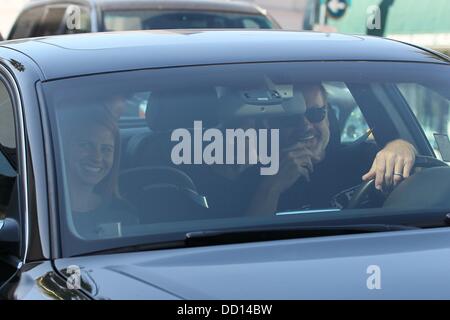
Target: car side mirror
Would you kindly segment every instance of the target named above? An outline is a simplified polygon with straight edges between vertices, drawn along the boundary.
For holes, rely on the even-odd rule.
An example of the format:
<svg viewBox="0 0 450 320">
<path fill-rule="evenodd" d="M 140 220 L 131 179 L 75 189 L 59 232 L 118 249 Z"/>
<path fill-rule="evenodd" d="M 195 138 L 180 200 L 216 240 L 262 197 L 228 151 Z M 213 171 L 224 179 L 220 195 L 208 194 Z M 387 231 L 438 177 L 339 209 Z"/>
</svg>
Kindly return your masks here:
<svg viewBox="0 0 450 320">
<path fill-rule="evenodd" d="M 20 237 L 20 230 L 19 225 L 16 220 L 9 218 L 4 219 L 0 220 L 0 253 L 16 253 L 18 249 L 19 245 Z"/>
</svg>

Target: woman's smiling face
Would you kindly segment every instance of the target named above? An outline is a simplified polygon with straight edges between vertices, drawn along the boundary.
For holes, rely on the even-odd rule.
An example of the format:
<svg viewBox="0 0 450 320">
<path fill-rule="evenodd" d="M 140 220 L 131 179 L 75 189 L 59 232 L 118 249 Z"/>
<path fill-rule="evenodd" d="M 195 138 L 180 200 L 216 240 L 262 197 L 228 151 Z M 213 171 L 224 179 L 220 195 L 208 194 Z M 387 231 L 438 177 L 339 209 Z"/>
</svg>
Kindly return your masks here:
<svg viewBox="0 0 450 320">
<path fill-rule="evenodd" d="M 114 151 L 115 145 L 113 133 L 106 127 L 102 125 L 90 125 L 78 131 L 75 135 L 70 144 L 69 159 L 70 162 L 69 167 L 71 179 L 75 179 L 80 183 L 94 186 L 101 182 L 110 172 L 114 161 Z"/>
</svg>

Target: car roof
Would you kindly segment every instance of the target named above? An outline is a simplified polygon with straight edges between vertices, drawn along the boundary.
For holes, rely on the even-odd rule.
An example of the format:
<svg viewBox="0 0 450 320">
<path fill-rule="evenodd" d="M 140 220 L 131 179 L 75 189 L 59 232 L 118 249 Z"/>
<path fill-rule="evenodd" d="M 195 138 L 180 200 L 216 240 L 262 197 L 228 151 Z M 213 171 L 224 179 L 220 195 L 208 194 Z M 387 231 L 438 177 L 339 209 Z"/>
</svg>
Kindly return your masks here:
<svg viewBox="0 0 450 320">
<path fill-rule="evenodd" d="M 256 4 L 251 2 L 238 1 L 234 0 L 35 0 L 37 1 L 32 1 L 25 7 L 25 11 L 27 8 L 47 4 L 70 3 L 76 3 L 85 4 L 86 6 L 97 7 L 103 10 L 125 9 L 129 10 L 142 8 L 151 9 L 168 10 L 172 9 L 215 11 L 230 12 L 252 14 L 259 14 L 266 15 L 267 12 Z"/>
<path fill-rule="evenodd" d="M 19 51 L 33 59 L 39 66 L 46 80 L 91 74 L 152 68 L 232 63 L 295 61 L 385 61 L 446 63 L 450 62 L 444 57 L 417 47 L 399 42 L 376 37 L 368 37 L 310 32 L 246 30 L 199 30 L 160 30 L 81 34 L 24 39 L 4 42 L 0 45 Z"/>
</svg>

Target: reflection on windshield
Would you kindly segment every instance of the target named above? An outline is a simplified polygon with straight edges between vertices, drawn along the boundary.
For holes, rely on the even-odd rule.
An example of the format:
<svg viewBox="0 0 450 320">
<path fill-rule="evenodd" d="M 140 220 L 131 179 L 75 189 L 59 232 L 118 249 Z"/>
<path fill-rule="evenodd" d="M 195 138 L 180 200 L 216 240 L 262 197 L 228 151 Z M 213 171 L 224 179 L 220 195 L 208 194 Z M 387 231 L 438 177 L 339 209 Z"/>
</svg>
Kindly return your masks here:
<svg viewBox="0 0 450 320">
<path fill-rule="evenodd" d="M 394 74 L 373 73 L 373 79 L 361 78 L 362 72 L 356 68 L 346 69 L 346 63 L 329 63 L 326 68 L 316 63 L 271 63 L 267 64 L 217 66 L 142 71 L 63 80 L 46 85 L 46 92 L 57 128 L 56 135 L 61 151 L 58 155 L 60 160 L 59 175 L 64 187 L 63 194 L 67 205 L 67 226 L 71 234 L 87 239 L 111 239 L 132 236 L 133 227 L 166 223 L 175 232 L 187 222 L 219 220 L 236 222 L 240 219 L 291 216 L 304 217 L 322 213 L 337 214 L 349 208 L 381 208 L 388 195 L 413 174 L 417 151 L 416 146 L 396 134 L 395 123 L 381 112 L 372 112 L 387 107 L 385 90 L 394 90 L 393 79 L 401 77 L 408 64 L 389 68 Z M 428 80 L 441 99 L 446 99 L 445 82 L 423 78 L 428 73 L 421 70 L 422 81 Z M 360 63 L 367 68 L 380 68 L 380 64 Z M 403 101 L 391 100 L 389 106 L 401 105 Z M 139 120 L 143 111 L 146 122 Z"/>
</svg>

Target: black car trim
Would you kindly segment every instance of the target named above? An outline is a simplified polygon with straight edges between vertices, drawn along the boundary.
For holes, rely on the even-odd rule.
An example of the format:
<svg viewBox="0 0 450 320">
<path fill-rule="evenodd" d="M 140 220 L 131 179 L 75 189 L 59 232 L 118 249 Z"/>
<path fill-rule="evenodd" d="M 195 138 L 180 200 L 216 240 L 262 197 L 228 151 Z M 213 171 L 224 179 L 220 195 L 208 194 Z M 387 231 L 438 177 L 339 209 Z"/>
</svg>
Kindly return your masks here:
<svg viewBox="0 0 450 320">
<path fill-rule="evenodd" d="M 23 244 L 21 244 L 21 258 L 24 264 L 27 258 L 30 234 L 29 233 L 28 186 L 28 176 L 26 150 L 25 131 L 24 116 L 21 93 L 17 84 L 17 81 L 9 69 L 0 62 L 0 73 L 7 81 L 12 100 L 15 120 L 16 140 L 16 144 L 18 159 L 18 165 L 19 171 L 18 178 L 19 212 L 21 221 Z M 24 193 L 23 190 L 27 190 Z"/>
<path fill-rule="evenodd" d="M 139 71 L 171 69 L 179 68 L 202 67 L 236 65 L 264 64 L 275 63 L 302 63 L 321 62 L 325 63 L 348 62 L 358 62 L 381 63 L 409 63 L 420 64 L 435 65 L 450 66 L 450 63 L 438 62 L 411 61 L 399 60 L 363 60 L 359 59 L 351 60 L 353 59 L 325 60 L 316 59 L 318 60 L 277 60 L 269 61 L 271 60 L 251 61 L 230 62 L 216 63 L 194 64 L 188 64 L 164 66 L 126 69 L 116 70 L 97 72 L 75 75 L 59 77 L 48 79 L 46 76 L 42 83 L 44 83 L 68 79 L 75 79 L 89 76 L 102 75 Z"/>
<path fill-rule="evenodd" d="M 53 149 L 54 144 L 53 137 L 51 133 L 50 122 L 49 115 L 45 107 L 45 97 L 42 90 L 41 82 L 37 82 L 35 87 L 37 93 L 39 106 L 42 122 L 43 137 L 45 153 L 47 187 L 49 218 L 50 244 L 50 253 L 52 258 L 55 259 L 61 257 L 61 248 L 60 223 L 58 216 L 59 209 L 57 180 L 56 176 L 55 167 L 56 160 L 55 157 L 55 153 Z"/>
</svg>

